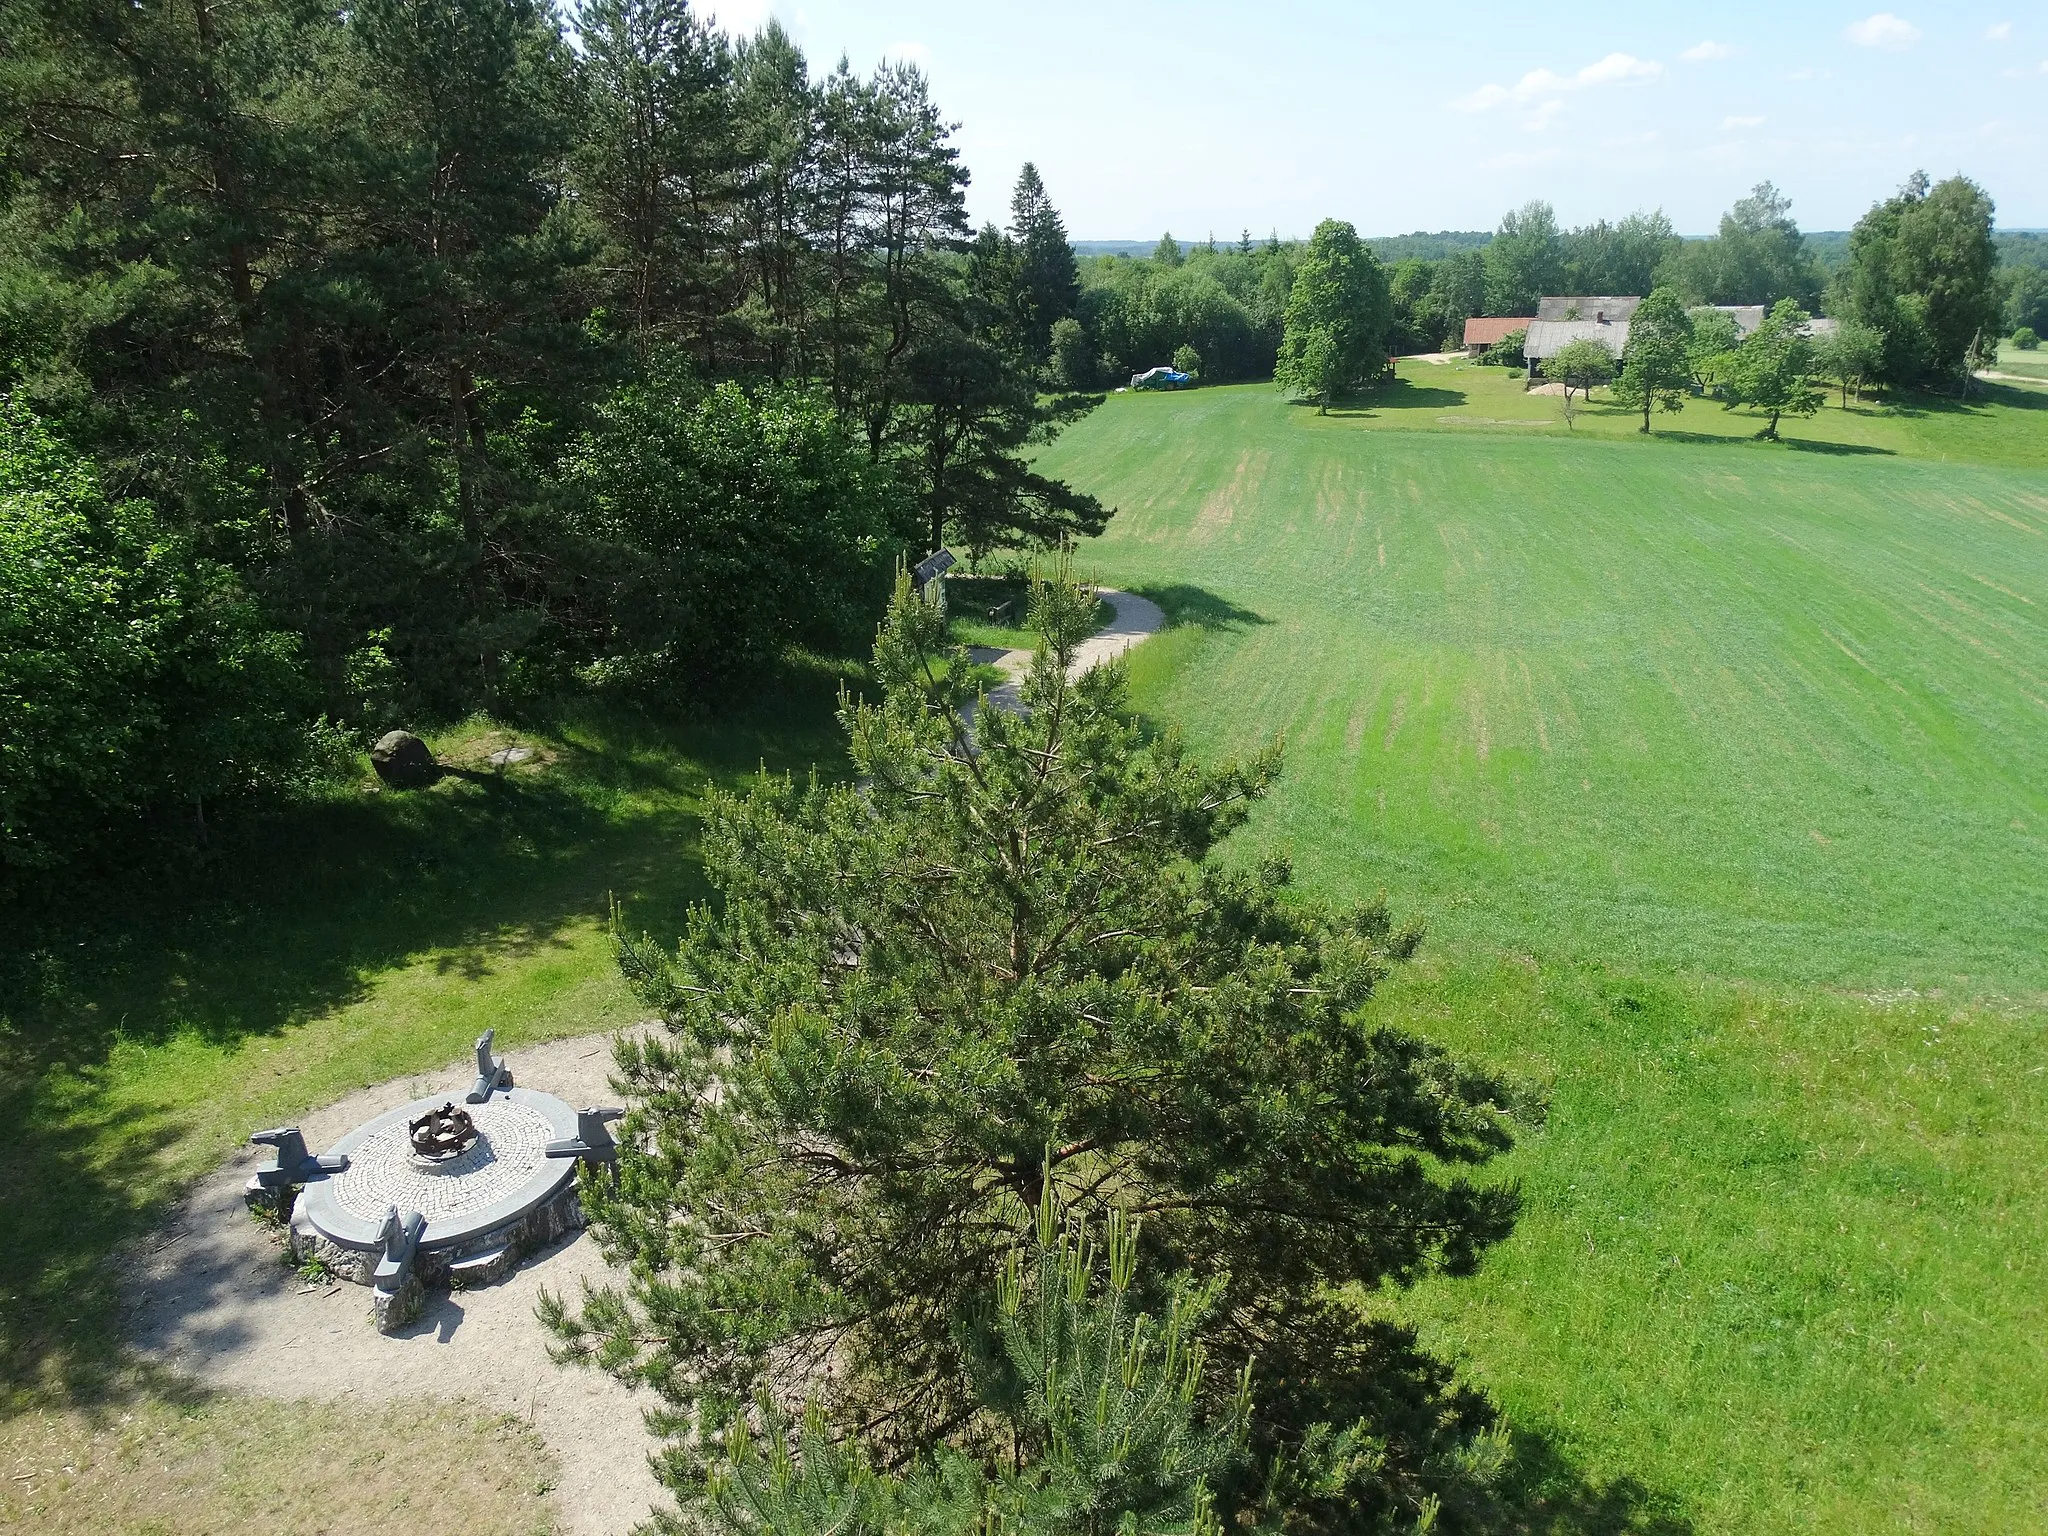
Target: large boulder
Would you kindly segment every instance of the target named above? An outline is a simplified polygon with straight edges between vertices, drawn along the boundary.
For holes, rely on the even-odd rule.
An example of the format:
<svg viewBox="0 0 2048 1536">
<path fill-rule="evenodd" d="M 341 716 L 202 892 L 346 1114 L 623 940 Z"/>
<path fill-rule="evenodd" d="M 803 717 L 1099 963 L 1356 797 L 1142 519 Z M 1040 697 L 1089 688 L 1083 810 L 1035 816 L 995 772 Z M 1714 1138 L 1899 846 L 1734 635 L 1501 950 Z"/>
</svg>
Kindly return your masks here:
<svg viewBox="0 0 2048 1536">
<path fill-rule="evenodd" d="M 425 742 L 411 733 L 403 730 L 393 730 L 381 738 L 371 750 L 370 756 L 374 768 L 382 782 L 393 788 L 408 789 L 429 786 L 438 778 L 440 770 Z"/>
</svg>

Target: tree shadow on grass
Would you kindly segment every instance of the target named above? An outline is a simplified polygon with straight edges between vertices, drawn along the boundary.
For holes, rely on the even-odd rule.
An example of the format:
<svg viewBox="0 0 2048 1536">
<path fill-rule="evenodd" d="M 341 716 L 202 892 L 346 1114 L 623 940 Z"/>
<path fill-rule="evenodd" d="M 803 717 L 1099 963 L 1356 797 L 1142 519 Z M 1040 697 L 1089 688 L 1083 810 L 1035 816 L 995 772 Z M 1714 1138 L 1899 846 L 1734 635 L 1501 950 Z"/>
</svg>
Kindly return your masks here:
<svg viewBox="0 0 2048 1536">
<path fill-rule="evenodd" d="M 1328 414 L 1333 417 L 1361 417 L 1370 419 L 1382 410 L 1447 409 L 1465 405 L 1469 399 L 1465 391 L 1442 386 L 1418 384 L 1406 379 L 1398 379 L 1378 386 L 1361 396 L 1332 404 Z"/>
<path fill-rule="evenodd" d="M 1270 624 L 1271 620 L 1201 587 L 1182 583 L 1135 585 L 1131 591 L 1156 603 L 1164 611 L 1168 628 L 1191 627 L 1225 632 Z"/>
<path fill-rule="evenodd" d="M 1600 1483 L 1586 1476 L 1543 1434 L 1518 1428 L 1511 1433 L 1509 1462 L 1489 1502 L 1493 1506 L 1464 1525 L 1487 1536 L 1691 1536 L 1694 1527 L 1674 1497 L 1654 1492 L 1633 1477 L 1624 1476 Z"/>
<path fill-rule="evenodd" d="M 1790 428 L 1781 426 L 1781 437 L 1776 445 L 1767 444 L 1753 433 L 1738 435 L 1724 435 L 1665 428 L 1656 428 L 1651 435 L 1657 441 L 1716 447 L 1752 447 L 1775 446 L 1792 451 L 1841 456 L 1897 456 L 1897 450 L 1881 446 L 1839 443 L 1788 436 Z"/>
<path fill-rule="evenodd" d="M 511 958 L 570 944 L 570 931 L 604 915 L 616 895 L 637 927 L 672 936 L 688 904 L 708 892 L 697 847 L 704 790 L 757 769 L 847 771 L 833 712 L 844 669 L 816 665 L 764 677 L 747 702 L 708 718 L 679 720 L 598 708 L 516 733 L 543 749 L 542 762 L 503 775 L 458 767 L 430 789 L 402 794 L 349 785 L 311 803 L 223 826 L 206 856 L 62 885 L 0 912 L 0 1262 L 0 1413 L 41 1400 L 87 1405 L 133 1377 L 119 1345 L 117 1248 L 160 1220 L 195 1137 L 219 1132 L 196 1122 L 206 1092 L 167 1082 L 160 1093 L 116 1064 L 121 1053 L 186 1037 L 217 1048 L 278 1035 L 368 997 L 379 974 L 429 956 L 438 972 L 476 979 Z"/>
</svg>

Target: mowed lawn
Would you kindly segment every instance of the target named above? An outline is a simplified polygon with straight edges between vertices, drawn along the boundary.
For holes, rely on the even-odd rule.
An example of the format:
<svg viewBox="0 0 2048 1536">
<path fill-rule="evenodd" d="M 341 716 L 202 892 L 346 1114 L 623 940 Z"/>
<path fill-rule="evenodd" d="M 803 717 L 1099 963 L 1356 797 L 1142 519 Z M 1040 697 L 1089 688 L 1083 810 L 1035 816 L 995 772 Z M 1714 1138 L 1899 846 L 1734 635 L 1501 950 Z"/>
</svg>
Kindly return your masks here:
<svg viewBox="0 0 2048 1536">
<path fill-rule="evenodd" d="M 1667 1517 L 1699 1530 L 2048 1530 L 2048 1029 L 2048 419 L 2009 389 L 1971 411 L 1829 413 L 1786 431 L 1857 452 L 1751 444 L 1755 421 L 1696 404 L 1646 443 L 1598 408 L 1568 434 L 1553 399 L 1524 396 L 1494 369 L 1402 367 L 1434 401 L 1320 418 L 1260 387 L 1112 399 L 1040 460 L 1120 509 L 1083 564 L 1163 600 L 1180 624 L 1133 655 L 1136 701 L 1212 754 L 1286 735 L 1288 774 L 1246 841 L 1291 849 L 1304 885 L 1352 897 L 1382 889 L 1432 929 L 1425 960 L 1387 991 L 1382 1012 L 1544 1083 L 1552 1113 L 1507 1162 L 1528 1196 L 1523 1224 L 1478 1276 L 1383 1300 L 1500 1395 L 1574 1529 Z"/>
<path fill-rule="evenodd" d="M 1304 874 L 1324 888 L 1362 895 L 1384 886 L 1446 934 L 1569 954 L 1697 967 L 1722 976 L 2008 993 L 2048 988 L 2048 472 L 1729 442 L 1714 446 L 1619 437 L 1392 431 L 1284 405 L 1268 387 L 1115 399 L 1049 451 L 1045 463 L 1120 509 L 1082 563 L 1201 619 L 1134 660 L 1145 701 L 1209 751 L 1244 750 L 1277 733 L 1289 743 L 1289 777 L 1261 834 L 1292 844 Z M 2048 413 L 2011 412 L 2010 429 L 2048 439 Z"/>
</svg>

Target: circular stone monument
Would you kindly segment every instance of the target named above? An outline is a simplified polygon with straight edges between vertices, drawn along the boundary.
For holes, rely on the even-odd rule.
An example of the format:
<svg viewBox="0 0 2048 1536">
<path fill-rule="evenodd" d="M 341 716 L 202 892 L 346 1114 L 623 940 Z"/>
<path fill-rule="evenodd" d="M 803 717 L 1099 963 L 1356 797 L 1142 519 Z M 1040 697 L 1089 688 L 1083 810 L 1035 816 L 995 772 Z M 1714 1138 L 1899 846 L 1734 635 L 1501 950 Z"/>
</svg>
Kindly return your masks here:
<svg viewBox="0 0 2048 1536">
<path fill-rule="evenodd" d="M 422 1099 L 386 1112 L 343 1137 L 329 1151 L 348 1158 L 345 1169 L 307 1184 L 293 1207 L 291 1247 L 300 1263 L 316 1259 L 344 1278 L 370 1285 L 385 1249 L 389 1214 L 416 1212 L 426 1219 L 414 1252 L 413 1270 L 422 1284 L 485 1283 L 505 1275 L 521 1256 L 582 1225 L 574 1155 L 549 1155 L 549 1144 L 577 1139 L 579 1114 L 553 1095 L 515 1087 L 494 1090 L 485 1101 L 464 1106 L 477 1134 L 457 1155 L 436 1157 L 415 1151 L 410 1127 L 448 1104 L 444 1096 Z"/>
</svg>

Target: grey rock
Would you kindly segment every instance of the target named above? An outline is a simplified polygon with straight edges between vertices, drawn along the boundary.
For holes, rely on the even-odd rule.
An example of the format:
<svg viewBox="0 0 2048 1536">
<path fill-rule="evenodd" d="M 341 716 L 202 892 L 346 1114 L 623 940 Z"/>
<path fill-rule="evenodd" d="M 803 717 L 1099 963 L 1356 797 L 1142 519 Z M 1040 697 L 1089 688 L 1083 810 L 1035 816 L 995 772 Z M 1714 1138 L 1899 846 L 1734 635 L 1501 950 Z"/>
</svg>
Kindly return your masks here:
<svg viewBox="0 0 2048 1536">
<path fill-rule="evenodd" d="M 390 787 L 404 789 L 424 787 L 433 784 L 441 772 L 425 742 L 405 730 L 393 730 L 381 738 L 370 751 L 372 764 L 381 781 Z"/>
</svg>

